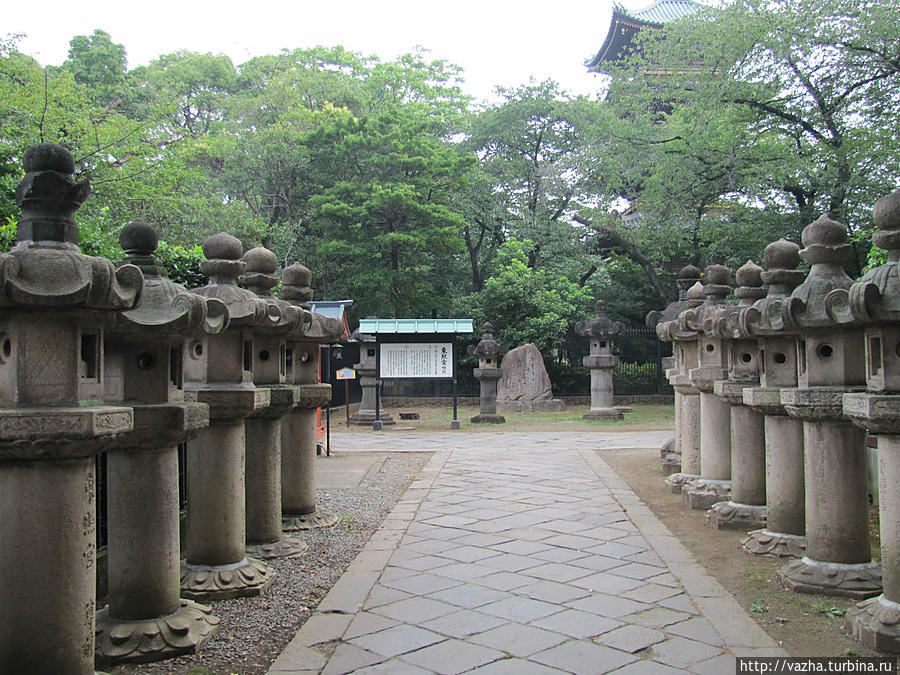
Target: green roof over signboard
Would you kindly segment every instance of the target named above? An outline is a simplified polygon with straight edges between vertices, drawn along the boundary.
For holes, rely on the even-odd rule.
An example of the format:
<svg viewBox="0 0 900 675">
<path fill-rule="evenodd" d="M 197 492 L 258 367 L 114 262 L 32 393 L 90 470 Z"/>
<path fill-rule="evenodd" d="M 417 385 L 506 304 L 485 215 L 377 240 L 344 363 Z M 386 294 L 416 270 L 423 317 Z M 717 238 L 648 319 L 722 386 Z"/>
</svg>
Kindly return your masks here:
<svg viewBox="0 0 900 675">
<path fill-rule="evenodd" d="M 360 319 L 359 334 L 457 334 L 473 332 L 473 319 Z"/>
</svg>

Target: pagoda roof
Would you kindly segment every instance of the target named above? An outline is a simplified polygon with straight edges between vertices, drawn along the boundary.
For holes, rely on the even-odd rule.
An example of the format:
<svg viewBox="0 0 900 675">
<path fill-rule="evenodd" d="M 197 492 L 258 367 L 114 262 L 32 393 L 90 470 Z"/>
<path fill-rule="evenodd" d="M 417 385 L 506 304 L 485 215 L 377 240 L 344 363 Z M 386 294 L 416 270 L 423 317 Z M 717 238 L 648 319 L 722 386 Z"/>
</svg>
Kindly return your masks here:
<svg viewBox="0 0 900 675">
<path fill-rule="evenodd" d="M 696 0 L 657 0 L 643 9 L 629 11 L 617 2 L 614 6 L 609 29 L 604 42 L 595 56 L 585 64 L 590 71 L 600 71 L 601 64 L 619 61 L 631 46 L 635 34 L 642 28 L 660 29 L 667 23 L 692 15 L 705 6 Z"/>
</svg>

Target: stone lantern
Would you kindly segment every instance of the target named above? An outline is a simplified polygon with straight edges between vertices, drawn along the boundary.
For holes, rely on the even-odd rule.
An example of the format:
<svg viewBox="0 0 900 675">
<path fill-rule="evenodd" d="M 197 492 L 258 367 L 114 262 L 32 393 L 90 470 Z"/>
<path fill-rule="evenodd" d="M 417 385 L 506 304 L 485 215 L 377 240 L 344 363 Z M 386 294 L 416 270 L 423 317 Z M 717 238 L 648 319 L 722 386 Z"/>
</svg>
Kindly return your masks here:
<svg viewBox="0 0 900 675">
<path fill-rule="evenodd" d="M 742 543 L 743 550 L 749 554 L 783 557 L 801 557 L 805 550 L 805 526 L 803 428 L 801 420 L 787 415 L 781 402 L 782 389 L 797 387 L 797 361 L 796 338 L 782 321 L 781 312 L 786 299 L 805 277 L 804 272 L 796 269 L 800 262 L 799 245 L 782 239 L 768 245 L 763 255 L 768 271 L 761 273 L 768 294 L 739 315 L 739 330 L 744 337 L 756 336 L 759 344 L 760 386 L 745 388 L 743 394 L 745 404 L 764 415 L 767 519 L 765 528 L 751 532 Z"/>
<path fill-rule="evenodd" d="M 797 332 L 798 388 L 781 390 L 782 402 L 788 414 L 803 421 L 804 438 L 806 514 L 806 556 L 783 567 L 779 576 L 787 588 L 801 592 L 866 598 L 881 593 L 880 565 L 871 561 L 868 527 L 867 455 L 865 445 L 865 431 L 849 422 L 843 415 L 842 395 L 862 388 L 866 381 L 864 331 L 858 324 L 844 321 L 838 324 L 835 319 L 846 315 L 847 290 L 853 283 L 841 267 L 853 254 L 852 246 L 846 242 L 846 227 L 823 216 L 803 230 L 802 240 L 805 247 L 799 254 L 812 266 L 806 280 L 795 289 L 784 305 L 782 316 L 786 325 Z"/>
<path fill-rule="evenodd" d="M 299 388 L 300 401 L 282 425 L 282 523 L 285 530 L 292 531 L 334 526 L 338 520 L 337 514 L 320 511 L 316 505 L 315 463 L 317 442 L 317 409 L 331 400 L 331 384 L 319 383 L 319 344 L 339 340 L 343 331 L 343 322 L 307 311 L 313 296 L 310 270 L 303 265 L 294 264 L 284 269 L 282 274 L 283 286 L 281 298 L 307 313 L 308 322 L 300 334 L 290 334 L 288 345 L 288 381 Z"/>
<path fill-rule="evenodd" d="M 361 400 L 358 409 L 350 416 L 350 424 L 359 425 L 372 425 L 378 417 L 382 425 L 392 425 L 396 422 L 383 408 L 376 413 L 376 405 L 378 401 L 376 395 L 378 380 L 376 369 L 376 353 L 377 347 L 375 335 L 361 334 L 357 329 L 350 337 L 360 342 L 360 362 L 354 365 L 354 369 L 358 372 L 360 385 L 362 392 Z"/>
<path fill-rule="evenodd" d="M 0 673 L 52 673 L 56 675 L 94 674 L 95 586 L 96 455 L 117 446 L 119 436 L 133 430 L 131 407 L 101 404 L 105 375 L 103 367 L 104 317 L 133 307 L 142 289 L 141 271 L 128 264 L 117 269 L 107 260 L 82 254 L 78 248 L 79 232 L 73 214 L 90 194 L 90 184 L 73 182 L 74 160 L 67 150 L 51 143 L 29 147 L 24 156 L 25 176 L 14 193 L 23 213 L 17 231 L 17 246 L 0 256 L 0 515 Z"/>
<path fill-rule="evenodd" d="M 726 304 L 726 298 L 731 292 L 729 269 L 721 265 L 712 265 L 706 268 L 704 289 L 705 301 L 701 306 L 679 314 L 678 322 L 683 330 L 691 330 L 699 332 L 698 357 L 698 366 L 689 371 L 690 382 L 700 391 L 700 458 L 701 478 L 684 486 L 682 492 L 685 504 L 693 509 L 709 509 L 715 502 L 730 500 L 731 454 L 731 440 L 730 405 L 714 394 L 714 382 L 727 378 L 729 362 L 729 349 L 722 338 L 705 330 L 718 318 L 735 311 L 735 306 Z"/>
<path fill-rule="evenodd" d="M 479 356 L 479 365 L 474 371 L 474 376 L 480 382 L 479 414 L 471 418 L 471 423 L 491 423 L 496 424 L 505 423 L 505 417 L 497 413 L 497 384 L 502 374 L 500 366 L 500 359 L 508 349 L 495 341 L 493 336 L 494 326 L 487 321 L 482 328 L 482 339 L 477 345 L 468 347 L 469 354 Z"/>
<path fill-rule="evenodd" d="M 650 312 L 646 319 L 646 325 L 655 329 L 660 340 L 673 342 L 673 356 L 665 375 L 675 391 L 675 428 L 674 447 L 676 458 L 669 459 L 668 463 L 673 466 L 665 482 L 673 493 L 680 494 L 685 482 L 700 476 L 699 436 L 699 391 L 692 385 L 688 376 L 689 370 L 697 366 L 697 331 L 682 331 L 677 321 L 678 315 L 683 311 L 700 306 L 704 300 L 700 269 L 689 265 L 681 269 L 676 280 L 679 290 L 679 300 L 669 304 L 662 312 Z M 678 468 L 674 469 L 676 461 Z"/>
<path fill-rule="evenodd" d="M 229 328 L 216 335 L 209 336 L 207 348 L 187 359 L 185 374 L 186 398 L 209 404 L 211 425 L 187 445 L 187 477 L 188 511 L 185 559 L 182 565 L 181 593 L 187 598 L 214 600 L 262 594 L 274 580 L 274 571 L 262 561 L 246 556 L 245 419 L 267 407 L 271 399 L 269 388 L 254 386 L 253 377 L 254 331 L 275 328 L 281 318 L 278 307 L 237 286 L 236 279 L 245 269 L 240 240 L 220 232 L 202 243 L 207 260 L 201 262 L 201 270 L 209 279 L 209 284 L 191 291 L 201 296 L 218 299 L 226 305 L 230 319 Z"/>
<path fill-rule="evenodd" d="M 870 271 L 849 289 L 848 306 L 854 318 L 865 323 L 866 392 L 843 394 L 843 412 L 862 428 L 878 435 L 878 463 L 880 525 L 883 579 L 883 594 L 864 601 L 848 611 L 849 626 L 854 637 L 870 647 L 883 652 L 900 653 L 900 431 L 900 297 L 900 189 L 874 202 L 873 216 L 879 230 L 874 237 L 875 245 L 888 251 L 888 262 Z"/>
<path fill-rule="evenodd" d="M 584 419 L 592 420 L 615 419 L 623 419 L 623 412 L 614 407 L 613 382 L 613 371 L 619 360 L 611 351 L 612 339 L 623 332 L 625 328 L 624 323 L 611 321 L 606 314 L 604 299 L 595 302 L 595 317 L 589 321 L 575 323 L 576 334 L 588 337 L 590 341 L 590 354 L 583 359 L 583 365 L 591 371 L 591 409 L 583 415 Z"/>
<path fill-rule="evenodd" d="M 266 302 L 278 304 L 280 319 L 275 327 L 255 331 L 253 358 L 254 385 L 269 388 L 271 398 L 270 405 L 247 419 L 245 425 L 246 450 L 247 552 L 257 558 L 267 559 L 297 555 L 308 549 L 308 544 L 295 537 L 283 536 L 282 519 L 282 422 L 301 401 L 301 386 L 288 381 L 287 353 L 289 340 L 303 334 L 310 322 L 310 312 L 273 296 L 272 289 L 282 281 L 275 275 L 277 259 L 274 253 L 260 246 L 247 251 L 243 256 L 246 266 L 243 276 L 244 286 Z"/>
<path fill-rule="evenodd" d="M 123 436 L 107 458 L 107 495 L 109 606 L 97 614 L 97 662 L 103 664 L 155 661 L 197 651 L 212 635 L 219 622 L 208 607 L 180 598 L 180 562 L 177 446 L 209 425 L 207 404 L 184 401 L 183 368 L 186 342 L 201 344 L 207 334 L 218 334 L 228 323 L 227 309 L 219 300 L 201 298 L 167 279 L 152 256 L 159 242 L 156 233 L 148 224 L 137 220 L 123 229 L 118 240 L 128 256 L 124 262 L 136 265 L 144 275 L 143 291 L 135 308 L 115 315 L 107 330 L 104 349 L 106 399 L 134 407 L 134 431 Z"/>
<path fill-rule="evenodd" d="M 714 382 L 714 392 L 731 406 L 731 499 L 713 504 L 708 515 L 712 527 L 744 530 L 763 527 L 766 523 L 765 448 L 764 419 L 758 411 L 744 405 L 743 391 L 759 384 L 759 351 L 755 338 L 740 335 L 738 327 L 739 311 L 747 309 L 767 292 L 762 288 L 762 268 L 749 260 L 734 274 L 738 285 L 734 292 L 739 301 L 736 311 L 720 317 L 711 323 L 712 332 L 722 337 L 729 348 L 729 368 L 728 379 Z"/>
</svg>

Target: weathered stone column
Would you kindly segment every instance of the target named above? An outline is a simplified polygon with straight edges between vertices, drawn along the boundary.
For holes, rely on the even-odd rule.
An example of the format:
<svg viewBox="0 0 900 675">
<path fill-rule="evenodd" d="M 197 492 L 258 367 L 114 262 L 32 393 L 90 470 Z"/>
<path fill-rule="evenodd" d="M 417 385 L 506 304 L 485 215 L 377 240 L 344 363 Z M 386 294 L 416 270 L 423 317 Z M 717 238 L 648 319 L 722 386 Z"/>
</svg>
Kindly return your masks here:
<svg viewBox="0 0 900 675">
<path fill-rule="evenodd" d="M 291 336 L 288 345 L 288 381 L 299 388 L 301 399 L 290 415 L 283 420 L 282 431 L 282 525 L 285 530 L 292 531 L 334 526 L 338 520 L 337 514 L 319 511 L 316 506 L 315 459 L 316 455 L 317 409 L 331 399 L 331 385 L 319 382 L 319 343 L 338 341 L 343 330 L 342 321 L 313 313 L 307 313 L 309 321 L 302 336 Z M 307 311 L 313 295 L 310 270 L 299 263 L 286 267 L 282 275 L 283 285 L 281 298 L 299 308 Z"/>
<path fill-rule="evenodd" d="M 354 365 L 354 369 L 357 371 L 362 392 L 361 400 L 358 409 L 350 417 L 350 424 L 371 426 L 376 419 L 376 388 L 377 384 L 376 361 L 376 338 L 372 335 L 359 333 L 357 329 L 351 337 L 360 343 L 360 362 Z M 396 420 L 381 407 L 378 417 L 383 425 L 394 425 Z"/>
<path fill-rule="evenodd" d="M 648 315 L 646 324 L 655 326 L 659 339 L 673 342 L 673 367 L 666 371 L 666 377 L 675 390 L 675 451 L 680 457 L 679 471 L 668 476 L 664 482 L 672 493 L 680 494 L 685 483 L 698 479 L 700 475 L 700 431 L 699 392 L 690 381 L 689 372 L 699 365 L 698 354 L 699 331 L 687 330 L 681 327 L 677 319 L 683 311 L 699 307 L 705 300 L 702 284 L 699 280 L 700 272 L 696 267 L 686 266 L 679 273 L 677 282 L 680 290 L 680 300 L 670 304 L 658 317 Z"/>
<path fill-rule="evenodd" d="M 300 387 L 287 382 L 287 335 L 301 334 L 309 322 L 309 313 L 273 296 L 271 290 L 281 282 L 276 275 L 277 257 L 261 245 L 246 252 L 243 257 L 246 267 L 242 278 L 245 286 L 264 301 L 278 304 L 280 315 L 278 326 L 267 330 L 260 329 L 255 332 L 253 359 L 254 384 L 269 389 L 271 400 L 268 407 L 248 418 L 245 423 L 246 454 L 247 553 L 257 558 L 268 559 L 297 555 L 309 549 L 307 543 L 299 539 L 282 535 L 282 422 L 300 402 Z"/>
<path fill-rule="evenodd" d="M 799 254 L 812 266 L 806 280 L 794 290 L 783 308 L 784 322 L 798 331 L 798 388 L 782 390 L 782 401 L 788 414 L 803 421 L 804 439 L 807 554 L 802 559 L 789 563 L 780 570 L 780 577 L 785 586 L 794 591 L 861 598 L 881 593 L 880 565 L 871 561 L 868 527 L 867 462 L 864 431 L 843 418 L 842 395 L 860 389 L 865 383 L 865 342 L 862 328 L 851 322 L 835 324 L 836 316 L 846 315 L 847 290 L 853 283 L 841 267 L 852 257 L 852 246 L 846 242 L 846 227 L 823 216 L 803 230 L 802 239 L 805 248 Z"/>
<path fill-rule="evenodd" d="M 805 526 L 803 428 L 801 420 L 787 416 L 781 401 L 782 389 L 797 387 L 797 362 L 796 339 L 787 329 L 781 318 L 782 307 L 786 299 L 804 278 L 804 273 L 796 269 L 800 262 L 799 245 L 782 239 L 767 246 L 764 255 L 768 271 L 762 273 L 762 279 L 767 289 L 767 296 L 739 315 L 741 335 L 758 337 L 760 356 L 760 386 L 744 389 L 744 403 L 764 415 L 765 443 L 767 519 L 766 527 L 749 533 L 742 543 L 742 549 L 749 554 L 783 557 L 801 557 L 805 551 Z"/>
<path fill-rule="evenodd" d="M 589 321 L 576 323 L 575 330 L 577 334 L 588 337 L 590 342 L 590 353 L 583 360 L 583 365 L 590 370 L 591 380 L 591 409 L 583 415 L 584 419 L 592 420 L 613 419 L 621 420 L 624 416 L 621 410 L 615 408 L 613 389 L 613 371 L 619 359 L 611 353 L 611 342 L 614 337 L 622 333 L 625 328 L 624 323 L 611 321 L 606 314 L 604 300 L 597 300 L 595 304 L 595 317 Z"/>
<path fill-rule="evenodd" d="M 129 404 L 134 410 L 134 431 L 123 436 L 116 449 L 107 454 L 107 482 L 109 606 L 97 614 L 97 662 L 103 666 L 126 662 L 151 662 L 197 651 L 214 633 L 220 621 L 208 607 L 180 598 L 180 562 L 177 446 L 209 425 L 209 413 L 206 404 L 184 401 L 183 366 L 186 339 L 202 345 L 207 334 L 220 332 L 228 323 L 227 311 L 221 302 L 196 296 L 166 278 L 152 256 L 159 241 L 153 228 L 138 220 L 123 229 L 118 240 L 128 255 L 124 262 L 136 265 L 144 273 L 144 285 L 137 307 L 116 315 L 106 332 L 104 355 L 106 401 Z"/>
<path fill-rule="evenodd" d="M 497 413 L 497 386 L 503 370 L 499 367 L 501 356 L 508 350 L 495 341 L 493 335 L 494 327 L 487 321 L 482 328 L 482 339 L 477 345 L 468 347 L 469 354 L 479 356 L 479 366 L 474 371 L 474 376 L 480 382 L 479 414 L 471 418 L 471 423 L 489 423 L 496 424 L 505 423 L 505 417 Z"/>
<path fill-rule="evenodd" d="M 730 405 L 714 394 L 714 382 L 728 377 L 728 349 L 721 338 L 702 332 L 699 337 L 698 356 L 699 366 L 689 372 L 690 382 L 700 391 L 700 458 L 701 478 L 683 487 L 682 494 L 686 506 L 693 509 L 708 509 L 716 502 L 729 500 L 731 491 L 731 438 Z M 729 270 L 721 265 L 713 265 L 706 268 L 704 291 L 707 300 L 699 307 L 679 314 L 678 322 L 685 330 L 704 331 L 716 318 L 735 311 L 735 307 L 727 304 L 725 299 L 731 291 Z"/>
<path fill-rule="evenodd" d="M 103 376 L 103 317 L 134 306 L 143 284 L 139 270 L 129 264 L 116 270 L 108 260 L 83 255 L 78 248 L 79 232 L 73 214 L 90 194 L 90 184 L 72 181 L 75 165 L 70 153 L 58 145 L 43 144 L 27 149 L 24 158 L 25 177 L 16 189 L 16 200 L 22 211 L 15 248 L 0 257 L 0 533 L 0 673 L 94 674 L 95 588 L 95 455 L 116 446 L 118 436 L 134 428 L 131 407 L 102 405 Z"/>
<path fill-rule="evenodd" d="M 204 297 L 218 299 L 227 307 L 230 318 L 229 329 L 210 337 L 206 348 L 194 353 L 186 365 L 186 397 L 209 404 L 210 426 L 189 443 L 187 449 L 187 474 L 188 512 L 185 560 L 182 565 L 181 589 L 185 598 L 214 600 L 262 594 L 274 580 L 275 572 L 262 561 L 246 556 L 245 418 L 268 407 L 271 399 L 269 389 L 255 386 L 253 376 L 254 332 L 277 327 L 280 316 L 278 307 L 237 286 L 235 280 L 245 269 L 240 241 L 231 235 L 220 233 L 207 239 L 202 246 L 208 260 L 201 262 L 201 271 L 210 278 L 208 285 L 191 291 Z"/>
<path fill-rule="evenodd" d="M 736 271 L 737 288 L 734 293 L 739 301 L 737 310 L 714 321 L 712 325 L 713 332 L 723 338 L 729 349 L 729 379 L 714 382 L 714 393 L 731 405 L 731 500 L 713 504 L 708 514 L 708 523 L 718 529 L 750 529 L 763 527 L 766 523 L 765 454 L 764 421 L 762 414 L 743 404 L 743 391 L 759 384 L 759 352 L 756 340 L 741 336 L 738 326 L 739 312 L 749 307 L 765 295 L 761 277 L 762 269 L 751 260 Z"/>
<path fill-rule="evenodd" d="M 878 435 L 880 525 L 883 580 L 883 593 L 860 603 L 848 611 L 849 627 L 854 637 L 865 645 L 883 652 L 900 653 L 900 395 L 900 269 L 900 189 L 874 202 L 873 216 L 879 230 L 874 237 L 875 245 L 888 251 L 888 262 L 871 271 L 851 287 L 848 296 L 848 305 L 853 317 L 865 323 L 866 377 L 867 393 L 848 393 L 843 396 L 843 412 L 862 428 Z"/>
</svg>

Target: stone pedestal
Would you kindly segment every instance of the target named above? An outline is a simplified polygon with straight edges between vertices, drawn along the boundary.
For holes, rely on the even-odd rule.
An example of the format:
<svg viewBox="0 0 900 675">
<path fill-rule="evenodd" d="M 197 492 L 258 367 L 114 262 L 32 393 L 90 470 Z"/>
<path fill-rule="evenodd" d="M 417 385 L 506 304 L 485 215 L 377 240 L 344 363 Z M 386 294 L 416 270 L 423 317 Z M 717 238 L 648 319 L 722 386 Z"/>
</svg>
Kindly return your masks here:
<svg viewBox="0 0 900 675">
<path fill-rule="evenodd" d="M 88 183 L 73 183 L 74 160 L 61 146 L 43 144 L 27 149 L 24 159 L 25 176 L 15 193 L 22 212 L 15 249 L 0 255 L 0 520 L 2 531 L 0 560 L 0 673 L 52 673 L 56 675 L 90 675 L 94 673 L 96 492 L 95 456 L 115 446 L 118 437 L 134 428 L 131 407 L 108 406 L 101 403 L 104 382 L 102 369 L 104 317 L 132 307 L 140 294 L 142 279 L 138 269 L 128 264 L 117 270 L 107 260 L 83 255 L 78 248 L 78 229 L 73 214 L 91 191 Z"/>
<path fill-rule="evenodd" d="M 805 410 L 811 414 L 803 422 L 805 459 L 806 495 L 806 555 L 782 568 L 779 575 L 785 586 L 794 591 L 859 598 L 868 598 L 881 593 L 881 566 L 871 561 L 871 547 L 868 533 L 867 466 L 864 431 L 846 423 L 822 418 L 820 411 L 827 407 L 826 396 L 839 410 L 842 390 L 809 392 L 799 389 L 784 392 L 783 401 L 790 414 L 797 417 Z"/>
</svg>

